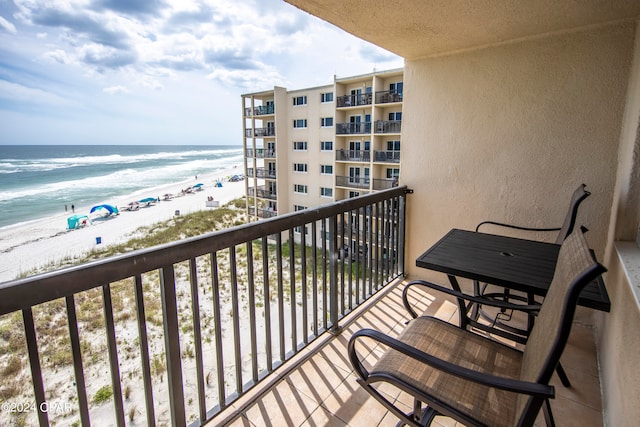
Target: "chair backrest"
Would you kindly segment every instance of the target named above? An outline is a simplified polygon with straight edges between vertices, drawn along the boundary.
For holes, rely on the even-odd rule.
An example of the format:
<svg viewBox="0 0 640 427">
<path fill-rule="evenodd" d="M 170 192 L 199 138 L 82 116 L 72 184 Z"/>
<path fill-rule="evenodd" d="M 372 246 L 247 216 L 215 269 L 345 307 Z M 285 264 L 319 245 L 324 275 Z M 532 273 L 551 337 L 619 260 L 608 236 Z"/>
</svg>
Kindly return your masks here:
<svg viewBox="0 0 640 427">
<path fill-rule="evenodd" d="M 561 244 L 573 231 L 577 218 L 578 209 L 581 202 L 588 197 L 591 193 L 585 189 L 586 185 L 581 183 L 573 193 L 569 207 L 562 226 L 555 241 L 556 244 Z"/>
<path fill-rule="evenodd" d="M 558 363 L 568 338 L 579 294 L 586 285 L 607 270 L 595 260 L 588 246 L 584 236 L 585 229 L 581 226 L 565 239 L 561 246 L 553 279 L 536 320 L 524 350 L 521 373 L 520 378 L 525 381 L 548 384 Z M 518 399 L 518 415 L 534 417 L 539 409 L 531 407 L 532 400 L 523 395 Z"/>
</svg>

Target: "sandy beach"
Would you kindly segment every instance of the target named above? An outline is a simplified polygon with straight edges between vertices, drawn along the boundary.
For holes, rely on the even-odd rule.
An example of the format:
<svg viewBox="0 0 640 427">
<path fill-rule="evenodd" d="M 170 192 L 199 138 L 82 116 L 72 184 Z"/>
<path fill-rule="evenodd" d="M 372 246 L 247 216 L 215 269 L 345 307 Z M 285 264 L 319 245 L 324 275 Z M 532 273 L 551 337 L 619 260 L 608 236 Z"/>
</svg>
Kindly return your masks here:
<svg viewBox="0 0 640 427">
<path fill-rule="evenodd" d="M 98 219 L 79 229 L 67 230 L 67 218 L 73 214 L 70 210 L 66 213 L 63 206 L 60 213 L 49 217 L 0 229 L 0 283 L 15 279 L 22 273 L 44 265 L 55 263 L 61 260 L 79 256 L 98 246 L 98 237 L 102 247 L 123 242 L 130 238 L 135 230 L 141 227 L 170 219 L 179 211 L 181 215 L 216 207 L 206 207 L 207 198 L 211 197 L 222 205 L 245 194 L 245 181 L 232 182 L 224 181 L 225 177 L 239 173 L 243 170 L 238 165 L 218 173 L 199 176 L 190 180 L 145 190 L 113 200 L 105 200 L 101 203 L 114 205 L 121 210 L 119 215 L 105 219 Z M 140 200 L 147 197 L 160 197 L 161 201 L 131 212 L 120 209 L 133 201 Z M 181 191 L 197 183 L 204 183 L 202 190 L 186 194 L 180 196 Z M 75 206 L 75 213 L 88 215 L 92 206 Z M 163 196 L 168 193 L 175 197 L 167 201 L 163 200 Z M 217 187 L 213 184 L 222 180 L 222 187 Z"/>
</svg>

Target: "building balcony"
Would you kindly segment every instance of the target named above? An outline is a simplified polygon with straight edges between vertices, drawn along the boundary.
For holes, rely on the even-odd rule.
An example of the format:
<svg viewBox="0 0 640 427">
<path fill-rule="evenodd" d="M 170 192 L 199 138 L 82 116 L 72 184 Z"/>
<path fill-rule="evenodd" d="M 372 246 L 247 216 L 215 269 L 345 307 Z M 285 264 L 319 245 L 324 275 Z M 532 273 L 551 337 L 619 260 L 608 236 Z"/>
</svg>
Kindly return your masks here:
<svg viewBox="0 0 640 427">
<path fill-rule="evenodd" d="M 276 172 L 274 169 L 260 168 L 248 168 L 247 171 L 247 177 L 263 178 L 270 179 L 276 179 Z"/>
<path fill-rule="evenodd" d="M 274 149 L 270 149 L 258 148 L 256 149 L 248 148 L 245 150 L 245 154 L 247 158 L 274 158 L 276 157 L 276 153 Z"/>
<path fill-rule="evenodd" d="M 275 136 L 275 127 L 269 127 L 265 128 L 246 128 L 245 131 L 245 136 L 248 137 L 262 137 Z"/>
<path fill-rule="evenodd" d="M 398 185 L 398 180 L 397 178 L 387 179 L 380 179 L 374 178 L 373 181 L 373 190 L 378 190 L 376 191 L 388 189 L 394 187 Z"/>
<path fill-rule="evenodd" d="M 403 94 L 401 92 L 393 91 L 380 91 L 376 93 L 376 103 L 378 104 L 393 103 L 397 103 L 402 102 L 403 98 Z"/>
<path fill-rule="evenodd" d="M 353 188 L 362 189 L 368 189 L 370 184 L 370 177 L 362 177 L 340 176 L 336 176 L 336 186 L 341 187 Z"/>
<path fill-rule="evenodd" d="M 336 99 L 336 104 L 338 108 L 351 107 L 361 106 L 366 105 L 372 105 L 372 96 L 369 92 L 364 94 L 338 96 Z"/>
<path fill-rule="evenodd" d="M 347 150 L 341 149 L 336 151 L 336 161 L 346 161 L 365 162 L 369 162 L 370 158 L 371 152 L 367 150 Z"/>
<path fill-rule="evenodd" d="M 248 195 L 252 197 L 265 198 L 263 199 L 277 200 L 276 190 L 270 190 L 265 186 L 260 186 L 258 187 L 248 187 Z"/>
<path fill-rule="evenodd" d="M 270 105 L 268 106 L 258 106 L 253 108 L 253 109 L 249 107 L 245 109 L 245 116 L 248 117 L 252 116 L 271 115 L 275 113 L 275 109 L 274 105 Z"/>
<path fill-rule="evenodd" d="M 251 207 L 249 209 L 249 213 L 251 216 L 266 219 L 271 218 L 277 216 L 277 212 L 271 209 L 268 209 Z"/>
<path fill-rule="evenodd" d="M 391 121 L 387 121 L 379 120 L 375 122 L 375 133 L 401 133 L 401 120 Z"/>
<path fill-rule="evenodd" d="M 379 151 L 375 150 L 374 153 L 374 162 L 387 163 L 400 163 L 400 151 Z"/>
<path fill-rule="evenodd" d="M 372 133 L 371 132 L 371 123 L 336 123 L 336 134 L 339 135 L 368 134 Z"/>
<path fill-rule="evenodd" d="M 73 424 L 131 424 L 190 426 L 227 424 L 239 415 L 237 403 L 251 401 L 293 369 L 301 358 L 330 341 L 331 333 L 343 329 L 343 319 L 378 295 L 403 274 L 406 187 L 252 223 L 6 283 L 0 284 L 0 317 L 10 316 L 12 329 L 3 329 L 2 340 L 10 340 L 20 364 L 30 366 L 20 381 L 31 383 L 24 396 L 13 396 L 18 402 L 32 402 L 34 408 L 61 408 L 55 411 L 35 409 L 10 420 L 28 425 Z M 357 217 L 378 230 L 385 230 L 383 237 L 345 230 L 344 217 Z M 354 242 L 372 250 L 354 260 L 331 256 Z M 267 425 L 270 411 L 277 409 L 269 404 L 267 413 L 261 410 L 267 399 L 253 408 Z M 305 384 L 325 395 L 325 381 Z M 2 385 L 3 405 L 7 402 L 6 375 Z M 325 371 L 328 382 L 337 379 L 331 369 Z M 301 403 L 302 395 L 285 397 Z M 388 260 L 385 253 L 399 254 Z M 100 404 L 96 395 L 105 395 Z M 346 352 L 338 358 L 346 362 Z M 279 407 L 285 415 L 287 407 Z"/>
</svg>

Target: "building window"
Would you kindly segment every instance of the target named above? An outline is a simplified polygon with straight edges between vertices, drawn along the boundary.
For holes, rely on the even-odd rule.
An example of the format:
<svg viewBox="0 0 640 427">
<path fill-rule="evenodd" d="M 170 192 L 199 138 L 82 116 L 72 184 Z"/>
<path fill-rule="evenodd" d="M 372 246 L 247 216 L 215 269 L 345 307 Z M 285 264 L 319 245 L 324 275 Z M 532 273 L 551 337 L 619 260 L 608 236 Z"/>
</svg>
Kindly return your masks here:
<svg viewBox="0 0 640 427">
<path fill-rule="evenodd" d="M 333 165 L 321 165 L 321 174 L 325 175 L 329 175 L 333 174 Z"/>
<path fill-rule="evenodd" d="M 390 121 L 401 121 L 402 117 L 402 112 L 392 112 L 388 114 L 389 120 Z"/>
<path fill-rule="evenodd" d="M 322 93 L 321 96 L 321 101 L 322 103 L 333 102 L 334 98 L 333 97 L 333 92 L 328 92 L 326 93 Z"/>
<path fill-rule="evenodd" d="M 293 120 L 293 127 L 296 128 L 306 128 L 307 126 L 307 120 L 305 119 L 295 119 L 297 120 Z"/>
<path fill-rule="evenodd" d="M 309 209 L 305 206 L 297 205 L 294 205 L 294 210 L 295 212 L 304 210 Z"/>
<path fill-rule="evenodd" d="M 390 141 L 387 141 L 387 151 L 400 151 L 400 141 L 398 140 L 394 140 Z"/>
<path fill-rule="evenodd" d="M 293 105 L 295 106 L 306 105 L 307 103 L 307 97 L 305 96 L 296 96 L 298 97 L 293 97 Z"/>
<path fill-rule="evenodd" d="M 305 163 L 294 163 L 294 171 L 297 172 L 305 172 L 305 174 L 308 170 L 307 169 L 307 164 Z"/>
<path fill-rule="evenodd" d="M 333 151 L 333 141 L 321 141 L 320 146 L 321 151 Z"/>
<path fill-rule="evenodd" d="M 397 83 L 392 83 L 389 85 L 389 89 L 391 93 L 402 95 L 403 91 L 403 82 L 395 82 Z"/>
<path fill-rule="evenodd" d="M 320 193 L 321 197 L 333 197 L 333 189 L 328 187 L 321 187 L 320 189 Z"/>
<path fill-rule="evenodd" d="M 325 118 L 321 118 L 321 127 L 332 127 L 333 125 L 333 117 L 329 117 Z"/>
<path fill-rule="evenodd" d="M 305 141 L 294 141 L 294 150 L 297 151 L 306 151 L 307 149 L 307 142 Z"/>
<path fill-rule="evenodd" d="M 398 178 L 400 173 L 400 172 L 399 168 L 387 168 L 386 171 L 386 177 L 387 179 Z"/>
<path fill-rule="evenodd" d="M 307 185 L 295 184 L 294 185 L 294 193 L 303 194 L 308 194 L 308 189 Z"/>
</svg>

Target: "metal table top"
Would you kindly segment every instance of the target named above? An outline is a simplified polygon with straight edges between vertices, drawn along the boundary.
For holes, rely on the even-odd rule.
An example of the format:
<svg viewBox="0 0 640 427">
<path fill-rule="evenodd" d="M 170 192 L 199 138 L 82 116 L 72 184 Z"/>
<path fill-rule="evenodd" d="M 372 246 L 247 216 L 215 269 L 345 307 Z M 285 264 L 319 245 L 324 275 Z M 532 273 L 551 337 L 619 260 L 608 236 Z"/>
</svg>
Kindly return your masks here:
<svg viewBox="0 0 640 427">
<path fill-rule="evenodd" d="M 488 283 L 536 295 L 545 295 L 552 280 L 559 251 L 561 245 L 491 234 L 453 229 L 415 260 L 417 266 L 451 275 Z M 610 301 L 601 276 L 586 286 L 579 296 L 578 304 L 584 306 L 603 311 L 610 311 Z"/>
</svg>

